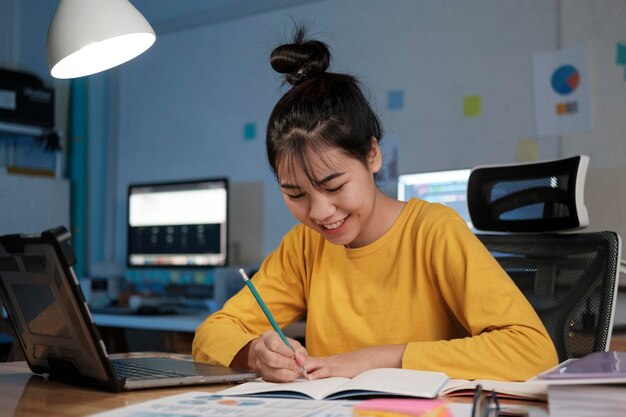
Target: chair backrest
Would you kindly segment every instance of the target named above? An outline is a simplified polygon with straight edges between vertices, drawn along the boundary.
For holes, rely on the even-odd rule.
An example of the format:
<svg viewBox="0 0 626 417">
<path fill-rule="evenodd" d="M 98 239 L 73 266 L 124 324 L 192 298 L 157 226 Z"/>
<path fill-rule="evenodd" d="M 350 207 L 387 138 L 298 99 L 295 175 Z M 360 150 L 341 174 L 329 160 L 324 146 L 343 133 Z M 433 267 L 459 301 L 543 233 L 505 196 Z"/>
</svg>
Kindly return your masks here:
<svg viewBox="0 0 626 417">
<path fill-rule="evenodd" d="M 558 160 L 516 164 L 480 166 L 472 169 L 468 182 L 468 210 L 476 230 L 509 233 L 489 234 L 477 234 L 478 237 L 519 287 L 536 311 L 547 329 L 556 347 L 560 360 L 583 356 L 594 351 L 605 351 L 609 345 L 612 329 L 621 251 L 621 240 L 615 232 L 575 233 L 555 233 L 586 227 L 589 221 L 584 202 L 584 182 L 589 160 L 588 156 L 581 155 Z"/>
<path fill-rule="evenodd" d="M 543 232 L 579 229 L 587 226 L 589 222 L 586 208 L 584 204 L 584 185 L 589 159 L 586 155 L 579 155 L 574 157 L 557 160 L 538 162 L 503 165 L 477 166 L 472 169 L 468 182 L 467 196 L 468 208 L 473 225 L 478 230 L 512 232 Z"/>
<path fill-rule="evenodd" d="M 510 235 L 478 234 L 479 238 L 521 290 L 538 314 L 555 344 L 560 360 L 584 356 L 592 352 L 607 350 L 611 335 L 617 291 L 621 245 L 619 236 L 613 232 L 593 232 L 595 233 Z"/>
</svg>

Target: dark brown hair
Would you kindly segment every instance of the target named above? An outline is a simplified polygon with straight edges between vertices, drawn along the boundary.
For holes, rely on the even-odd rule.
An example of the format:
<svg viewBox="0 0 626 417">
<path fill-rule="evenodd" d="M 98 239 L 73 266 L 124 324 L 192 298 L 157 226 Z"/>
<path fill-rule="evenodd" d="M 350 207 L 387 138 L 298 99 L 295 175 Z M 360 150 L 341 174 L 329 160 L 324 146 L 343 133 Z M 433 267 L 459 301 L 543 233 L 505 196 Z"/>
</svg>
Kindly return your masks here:
<svg viewBox="0 0 626 417">
<path fill-rule="evenodd" d="M 300 166 L 312 184 L 316 184 L 307 155 L 310 150 L 317 152 L 323 160 L 322 152 L 330 148 L 338 148 L 367 166 L 368 157 L 372 144 L 372 137 L 379 141 L 383 132 L 378 118 L 371 108 L 361 89 L 358 79 L 351 75 L 327 72 L 331 59 L 329 48 L 325 43 L 315 40 L 306 40 L 306 30 L 300 26 L 296 31 L 292 43 L 279 46 L 271 54 L 270 62 L 274 70 L 285 75 L 285 81 L 293 87 L 283 95 L 273 109 L 268 124 L 266 141 L 267 157 L 274 173 L 278 175 L 279 165 L 286 164 L 291 172 L 296 164 Z"/>
</svg>

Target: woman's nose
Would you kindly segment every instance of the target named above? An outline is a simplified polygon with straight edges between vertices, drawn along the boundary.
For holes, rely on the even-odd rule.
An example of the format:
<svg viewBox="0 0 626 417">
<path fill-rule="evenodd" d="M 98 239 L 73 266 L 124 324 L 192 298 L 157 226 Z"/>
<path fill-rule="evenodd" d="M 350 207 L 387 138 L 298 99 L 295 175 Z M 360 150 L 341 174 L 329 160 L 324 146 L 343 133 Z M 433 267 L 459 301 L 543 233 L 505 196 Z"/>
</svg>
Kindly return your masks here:
<svg viewBox="0 0 626 417">
<path fill-rule="evenodd" d="M 311 203 L 309 217 L 314 221 L 320 223 L 331 218 L 336 210 L 335 206 L 331 199 L 330 200 L 327 196 L 319 195 L 313 197 Z"/>
</svg>

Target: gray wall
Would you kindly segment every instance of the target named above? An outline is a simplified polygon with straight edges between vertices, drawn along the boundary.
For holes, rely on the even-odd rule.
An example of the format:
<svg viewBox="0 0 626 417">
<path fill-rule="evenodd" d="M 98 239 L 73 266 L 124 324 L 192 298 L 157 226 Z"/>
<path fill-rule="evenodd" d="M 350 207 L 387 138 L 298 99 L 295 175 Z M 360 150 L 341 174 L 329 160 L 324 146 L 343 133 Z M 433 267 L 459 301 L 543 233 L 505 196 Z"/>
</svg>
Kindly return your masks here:
<svg viewBox="0 0 626 417">
<path fill-rule="evenodd" d="M 194 177 L 206 175 L 227 175 L 235 181 L 263 181 L 265 189 L 263 252 L 271 251 L 294 222 L 285 209 L 264 157 L 263 132 L 270 110 L 284 90 L 267 62 L 270 51 L 291 31 L 290 17 L 313 20 L 313 33 L 331 45 L 334 56 L 333 70 L 350 72 L 360 77 L 383 121 L 388 139 L 400 149 L 399 172 L 423 171 L 467 167 L 480 164 L 514 162 L 519 139 L 537 138 L 539 159 L 550 159 L 585 153 L 591 157 L 587 199 L 593 229 L 614 229 L 626 236 L 625 191 L 626 144 L 623 139 L 626 90 L 622 67 L 615 65 L 615 41 L 626 38 L 625 1 L 474 0 L 421 0 L 331 0 L 170 32 L 159 37 L 155 46 L 140 58 L 123 66 L 115 73 L 119 97 L 114 109 L 119 117 L 114 136 L 117 141 L 116 204 L 118 214 L 124 212 L 124 187 L 131 181 Z M 594 131 L 555 137 L 535 137 L 532 88 L 532 59 L 533 53 L 583 45 L 589 45 L 594 116 Z M 484 103 L 481 118 L 462 117 L 463 96 L 481 94 Z M 405 90 L 405 106 L 401 111 L 386 110 L 387 92 L 398 89 Z M 242 139 L 244 123 L 256 122 L 260 136 L 253 142 Z M 124 224 L 122 215 L 116 221 L 117 232 L 122 234 Z M 116 253 L 119 260 L 125 248 L 119 246 Z"/>
<path fill-rule="evenodd" d="M 532 137 L 538 142 L 538 159 L 550 159 L 585 153 L 591 158 L 586 198 L 592 230 L 611 229 L 626 237 L 626 144 L 622 133 L 626 130 L 626 86 L 623 67 L 615 64 L 615 42 L 626 39 L 626 2 L 620 0 L 371 0 L 277 1 L 254 2 L 266 8 L 241 13 L 233 8 L 241 2 L 216 1 L 204 3 L 229 8 L 230 13 L 196 13 L 183 19 L 172 12 L 204 2 L 185 3 L 151 0 L 132 1 L 154 25 L 158 35 L 156 44 L 144 55 L 116 69 L 89 78 L 90 145 L 99 151 L 90 153 L 90 224 L 94 264 L 114 269 L 122 267 L 125 248 L 126 184 L 138 181 L 165 180 L 227 175 L 234 182 L 261 184 L 264 196 L 261 208 L 250 203 L 249 209 L 262 213 L 263 231 L 259 253 L 266 254 L 277 246 L 281 236 L 295 223 L 285 208 L 265 160 L 263 138 L 268 114 L 284 90 L 267 62 L 270 51 L 290 34 L 291 19 L 313 21 L 312 33 L 331 45 L 334 58 L 332 70 L 350 72 L 360 77 L 387 130 L 384 140 L 398 147 L 400 173 L 468 167 L 480 164 L 515 162 L 518 141 Z M 594 126 L 591 132 L 539 138 L 535 135 L 532 88 L 532 59 L 533 53 L 583 45 L 589 46 Z M 50 80 L 45 63 L 45 35 L 56 1 L 0 0 L 0 63 L 36 72 L 56 87 L 60 98 L 58 124 L 63 126 L 68 82 Z M 481 94 L 483 106 L 481 118 L 463 118 L 463 96 Z M 389 90 L 404 90 L 404 108 L 395 112 L 385 108 Z M 243 140 L 243 125 L 256 122 L 257 140 Z M 392 191 L 393 184 L 382 185 Z"/>
</svg>

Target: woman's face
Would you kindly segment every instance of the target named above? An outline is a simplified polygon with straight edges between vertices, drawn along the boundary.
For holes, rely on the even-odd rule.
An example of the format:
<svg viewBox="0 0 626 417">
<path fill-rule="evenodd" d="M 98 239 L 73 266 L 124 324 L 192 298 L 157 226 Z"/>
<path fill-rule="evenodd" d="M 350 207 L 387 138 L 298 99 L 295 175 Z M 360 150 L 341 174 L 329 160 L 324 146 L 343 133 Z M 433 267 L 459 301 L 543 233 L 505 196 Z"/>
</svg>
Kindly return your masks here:
<svg viewBox="0 0 626 417">
<path fill-rule="evenodd" d="M 288 162 L 279 167 L 278 178 L 283 196 L 289 210 L 300 222 L 318 232 L 326 239 L 334 244 L 347 246 L 352 248 L 361 247 L 373 242 L 381 235 L 374 217 L 378 190 L 373 175 L 380 170 L 382 164 L 380 151 L 374 139 L 367 166 L 336 148 L 331 148 L 321 152 L 308 151 L 311 163 L 313 176 L 317 182 L 314 186 L 301 168 L 295 163 L 291 171 Z"/>
</svg>

